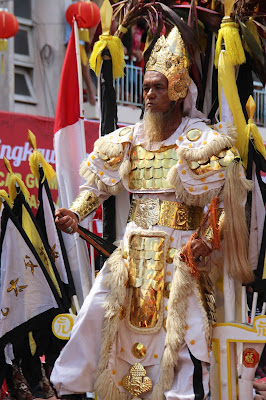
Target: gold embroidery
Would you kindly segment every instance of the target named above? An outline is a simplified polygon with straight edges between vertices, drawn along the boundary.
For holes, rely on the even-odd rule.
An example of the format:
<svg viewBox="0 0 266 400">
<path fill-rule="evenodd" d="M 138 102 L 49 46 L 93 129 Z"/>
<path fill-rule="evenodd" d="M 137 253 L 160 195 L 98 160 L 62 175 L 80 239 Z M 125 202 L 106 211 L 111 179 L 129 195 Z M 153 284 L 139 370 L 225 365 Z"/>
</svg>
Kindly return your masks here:
<svg viewBox="0 0 266 400">
<path fill-rule="evenodd" d="M 176 149 L 176 145 L 172 145 L 170 146 L 164 146 L 156 151 L 149 151 L 140 146 L 133 147 L 131 154 L 131 171 L 129 177 L 129 188 L 133 190 L 161 189 L 166 188 L 171 188 L 167 181 L 167 175 L 171 167 L 177 163 L 178 159 Z"/>
<path fill-rule="evenodd" d="M 24 263 L 26 268 L 26 270 L 28 266 L 31 270 L 32 275 L 34 275 L 34 268 L 37 268 L 38 266 L 39 265 L 34 265 L 32 261 L 31 261 L 29 256 L 26 255 L 24 261 Z M 27 263 L 26 261 L 25 259 L 27 259 Z"/>
<path fill-rule="evenodd" d="M 19 279 L 18 277 L 15 281 L 13 280 L 10 281 L 10 285 L 11 285 L 7 290 L 8 293 L 12 291 L 13 289 L 17 298 L 18 292 L 23 292 L 23 290 L 29 285 L 23 285 L 19 286 L 19 284 L 17 287 L 17 284 Z"/>
<path fill-rule="evenodd" d="M 55 261 L 56 260 L 54 259 L 59 258 L 59 253 L 55 250 L 56 248 L 56 244 L 55 244 L 51 247 L 49 247 L 50 252 L 52 256 L 54 263 Z"/>
<path fill-rule="evenodd" d="M 130 369 L 129 371 L 130 375 L 125 375 L 122 380 L 122 386 L 130 393 L 136 398 L 138 396 L 142 393 L 144 393 L 150 391 L 152 387 L 152 382 L 150 378 L 145 376 L 146 375 L 146 371 L 144 367 L 139 363 L 135 363 Z"/>
<path fill-rule="evenodd" d="M 79 213 L 81 221 L 85 218 L 95 210 L 99 207 L 100 204 L 97 197 L 93 192 L 84 190 L 80 193 L 73 202 L 70 208 L 69 208 L 71 211 Z"/>
<path fill-rule="evenodd" d="M 135 343 L 132 347 L 132 353 L 136 358 L 141 359 L 146 356 L 146 350 L 145 346 L 141 343 Z"/>
<path fill-rule="evenodd" d="M 7 316 L 9 312 L 9 308 L 7 307 L 4 309 L 7 311 L 4 312 L 2 308 L 1 311 L 1 312 L 3 316 Z"/>
<path fill-rule="evenodd" d="M 130 322 L 135 326 L 139 328 L 151 328 L 155 326 L 158 320 L 161 306 L 162 294 L 164 283 L 164 238 L 156 236 L 152 237 L 133 235 L 130 240 L 129 253 L 129 286 L 133 288 L 131 303 Z"/>
</svg>

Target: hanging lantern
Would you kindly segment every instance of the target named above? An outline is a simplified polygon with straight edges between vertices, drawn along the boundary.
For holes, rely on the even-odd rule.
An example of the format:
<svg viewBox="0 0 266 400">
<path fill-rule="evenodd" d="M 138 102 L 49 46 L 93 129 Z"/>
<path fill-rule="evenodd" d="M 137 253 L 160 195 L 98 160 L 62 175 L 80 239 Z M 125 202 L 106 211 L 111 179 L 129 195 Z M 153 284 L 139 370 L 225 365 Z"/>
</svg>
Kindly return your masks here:
<svg viewBox="0 0 266 400">
<path fill-rule="evenodd" d="M 7 9 L 0 8 L 0 52 L 1 52 L 7 51 L 7 39 L 11 37 L 15 36 L 18 31 L 19 25 L 16 17 L 12 14 L 7 11 Z M 1 54 L 1 73 L 4 74 L 4 54 Z"/>
<path fill-rule="evenodd" d="M 89 29 L 95 27 L 98 23 L 100 19 L 100 12 L 98 6 L 94 3 L 88 0 L 83 0 L 85 1 L 80 1 L 73 3 L 67 8 L 66 13 L 66 19 L 68 23 L 72 26 L 73 17 L 75 16 L 78 25 L 79 31 L 79 38 L 87 42 L 89 41 Z"/>
<path fill-rule="evenodd" d="M 7 51 L 7 39 L 16 35 L 17 32 L 19 27 L 17 19 L 14 15 L 8 12 L 7 9 L 0 8 L 0 51 Z"/>
</svg>

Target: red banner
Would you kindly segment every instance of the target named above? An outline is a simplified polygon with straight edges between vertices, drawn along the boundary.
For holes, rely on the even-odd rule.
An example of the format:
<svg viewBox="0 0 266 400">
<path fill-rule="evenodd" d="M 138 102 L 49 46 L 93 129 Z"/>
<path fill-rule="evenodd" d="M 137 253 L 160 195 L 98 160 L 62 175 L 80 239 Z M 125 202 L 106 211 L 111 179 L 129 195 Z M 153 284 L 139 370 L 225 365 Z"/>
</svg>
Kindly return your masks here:
<svg viewBox="0 0 266 400">
<path fill-rule="evenodd" d="M 0 186 L 0 190 L 4 190 L 8 191 L 9 174 L 5 167 L 3 159 L 4 155 L 10 161 L 13 172 L 17 174 L 25 183 L 30 193 L 30 205 L 33 209 L 37 209 L 38 201 L 38 182 L 32 174 L 29 167 L 28 158 L 32 151 L 31 147 L 28 142 L 28 128 L 32 131 L 36 137 L 38 150 L 42 152 L 46 161 L 50 163 L 55 170 L 55 157 L 53 147 L 53 135 L 54 119 L 50 118 L 14 113 L 0 111 Z M 91 121 L 85 121 L 86 150 L 88 154 L 93 148 L 93 144 L 99 136 L 99 122 Z M 51 192 L 55 203 L 58 203 L 57 185 L 55 183 L 51 188 Z"/>
</svg>

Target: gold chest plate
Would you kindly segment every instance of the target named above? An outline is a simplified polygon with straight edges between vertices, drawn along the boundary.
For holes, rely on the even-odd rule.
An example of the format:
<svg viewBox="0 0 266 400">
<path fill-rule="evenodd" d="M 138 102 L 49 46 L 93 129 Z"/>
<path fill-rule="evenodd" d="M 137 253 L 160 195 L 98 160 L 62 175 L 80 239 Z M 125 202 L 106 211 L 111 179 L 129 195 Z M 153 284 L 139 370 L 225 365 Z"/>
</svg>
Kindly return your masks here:
<svg viewBox="0 0 266 400">
<path fill-rule="evenodd" d="M 156 151 L 149 151 L 140 146 L 134 146 L 131 152 L 130 160 L 131 162 L 131 171 L 129 175 L 129 189 L 142 191 L 146 190 L 163 189 L 168 189 L 172 188 L 167 181 L 167 175 L 171 167 L 177 164 L 178 159 L 176 149 L 175 151 L 176 145 L 169 146 L 164 146 Z"/>
</svg>

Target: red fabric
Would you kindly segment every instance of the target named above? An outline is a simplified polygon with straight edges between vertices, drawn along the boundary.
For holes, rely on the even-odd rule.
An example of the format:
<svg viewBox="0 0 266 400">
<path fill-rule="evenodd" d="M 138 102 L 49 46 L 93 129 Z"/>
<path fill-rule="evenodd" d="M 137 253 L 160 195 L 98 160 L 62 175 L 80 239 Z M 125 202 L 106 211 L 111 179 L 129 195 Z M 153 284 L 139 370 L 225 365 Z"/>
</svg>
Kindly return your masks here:
<svg viewBox="0 0 266 400">
<path fill-rule="evenodd" d="M 1 129 L 0 140 L 0 189 L 8 190 L 8 173 L 4 165 L 3 158 L 5 155 L 9 160 L 14 173 L 18 173 L 25 183 L 31 195 L 30 202 L 33 211 L 37 209 L 38 203 L 38 192 L 37 183 L 30 170 L 28 160 L 29 156 L 32 151 L 28 143 L 28 128 L 35 134 L 37 141 L 37 146 L 42 152 L 45 158 L 52 166 L 55 170 L 55 157 L 53 147 L 53 136 L 54 118 L 50 118 L 23 114 L 6 112 L 0 111 L 0 125 Z M 85 121 L 86 150 L 88 154 L 92 151 L 94 142 L 99 136 L 99 121 Z M 53 200 L 57 203 L 57 188 L 54 184 L 51 188 Z"/>
<path fill-rule="evenodd" d="M 74 29 L 72 29 L 71 35 L 68 44 L 63 65 L 58 95 L 56 112 L 54 130 L 54 134 L 60 129 L 70 125 L 72 125 L 78 121 L 80 116 L 79 93 L 78 75 L 77 68 L 77 63 L 75 45 Z"/>
<path fill-rule="evenodd" d="M 0 389 L 0 400 L 2 400 L 8 397 L 9 394 L 8 394 L 6 381 L 4 380 L 2 387 Z"/>
</svg>

